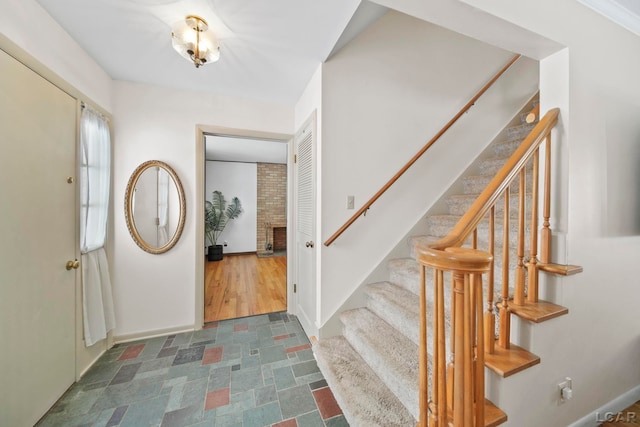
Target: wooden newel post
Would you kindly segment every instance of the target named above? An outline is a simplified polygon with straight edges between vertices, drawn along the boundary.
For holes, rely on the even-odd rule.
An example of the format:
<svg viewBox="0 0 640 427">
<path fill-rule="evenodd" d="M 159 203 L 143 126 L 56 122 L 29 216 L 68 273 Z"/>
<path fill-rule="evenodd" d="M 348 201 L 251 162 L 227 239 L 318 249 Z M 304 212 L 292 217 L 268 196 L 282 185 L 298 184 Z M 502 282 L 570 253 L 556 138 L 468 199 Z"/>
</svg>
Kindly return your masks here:
<svg viewBox="0 0 640 427">
<path fill-rule="evenodd" d="M 420 373 L 420 408 L 421 412 L 419 425 L 423 426 L 428 418 L 431 426 L 474 427 L 484 425 L 484 335 L 482 282 L 481 275 L 489 272 L 493 258 L 490 253 L 468 248 L 448 248 L 443 251 L 429 248 L 420 248 L 418 258 L 423 268 L 430 267 L 436 270 L 434 293 L 436 297 L 434 325 L 434 370 L 431 395 L 434 399 L 427 403 L 428 391 L 421 388 L 427 387 L 428 369 L 426 359 L 426 316 L 421 312 Z M 443 306 L 442 278 L 444 270 L 452 273 L 452 324 L 453 332 L 452 339 L 453 369 L 449 369 L 445 377 L 445 343 L 443 326 L 445 322 Z M 426 286 L 424 272 L 421 276 L 422 288 Z M 446 418 L 450 408 L 451 419 Z M 427 294 L 421 290 L 421 306 L 422 296 Z M 422 411 L 432 412 L 429 416 Z"/>
</svg>

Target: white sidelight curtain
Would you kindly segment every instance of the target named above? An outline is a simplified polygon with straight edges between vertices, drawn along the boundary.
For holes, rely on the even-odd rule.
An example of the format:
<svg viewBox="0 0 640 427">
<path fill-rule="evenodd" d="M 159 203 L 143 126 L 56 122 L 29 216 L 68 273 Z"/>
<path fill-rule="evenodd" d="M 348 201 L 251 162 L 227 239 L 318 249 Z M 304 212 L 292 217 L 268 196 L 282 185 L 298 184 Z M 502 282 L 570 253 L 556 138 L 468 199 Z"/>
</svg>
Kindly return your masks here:
<svg viewBox="0 0 640 427">
<path fill-rule="evenodd" d="M 80 202 L 81 206 L 80 221 L 80 245 L 82 257 L 82 277 L 83 313 L 85 345 L 90 346 L 106 337 L 108 332 L 115 328 L 115 318 L 107 258 L 104 249 L 107 227 L 110 187 L 111 144 L 109 127 L 105 118 L 87 107 L 83 107 L 80 124 Z"/>
</svg>

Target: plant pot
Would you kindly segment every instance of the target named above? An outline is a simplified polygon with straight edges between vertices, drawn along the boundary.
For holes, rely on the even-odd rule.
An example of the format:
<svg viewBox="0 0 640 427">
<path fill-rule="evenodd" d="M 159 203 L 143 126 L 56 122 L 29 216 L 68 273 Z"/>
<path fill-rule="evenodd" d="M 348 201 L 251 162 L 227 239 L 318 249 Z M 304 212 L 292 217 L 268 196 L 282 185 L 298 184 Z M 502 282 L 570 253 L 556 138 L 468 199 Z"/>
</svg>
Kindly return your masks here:
<svg viewBox="0 0 640 427">
<path fill-rule="evenodd" d="M 223 246 L 221 245 L 213 245 L 208 247 L 208 256 L 207 254 L 208 261 L 219 261 L 223 259 Z"/>
</svg>

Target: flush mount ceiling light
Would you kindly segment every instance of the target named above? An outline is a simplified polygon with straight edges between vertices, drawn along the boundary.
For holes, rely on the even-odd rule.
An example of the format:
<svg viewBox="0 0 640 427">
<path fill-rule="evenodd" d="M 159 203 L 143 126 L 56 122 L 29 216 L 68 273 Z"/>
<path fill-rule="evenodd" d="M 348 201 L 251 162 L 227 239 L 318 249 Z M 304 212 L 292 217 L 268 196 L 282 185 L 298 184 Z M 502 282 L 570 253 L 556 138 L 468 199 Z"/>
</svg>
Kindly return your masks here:
<svg viewBox="0 0 640 427">
<path fill-rule="evenodd" d="M 208 29 L 208 24 L 203 18 L 193 15 L 188 15 L 185 20 L 174 25 L 172 32 L 172 44 L 175 50 L 182 56 L 187 59 L 192 61 L 197 68 L 204 64 L 216 62 L 220 56 L 220 48 L 216 38 Z"/>
</svg>

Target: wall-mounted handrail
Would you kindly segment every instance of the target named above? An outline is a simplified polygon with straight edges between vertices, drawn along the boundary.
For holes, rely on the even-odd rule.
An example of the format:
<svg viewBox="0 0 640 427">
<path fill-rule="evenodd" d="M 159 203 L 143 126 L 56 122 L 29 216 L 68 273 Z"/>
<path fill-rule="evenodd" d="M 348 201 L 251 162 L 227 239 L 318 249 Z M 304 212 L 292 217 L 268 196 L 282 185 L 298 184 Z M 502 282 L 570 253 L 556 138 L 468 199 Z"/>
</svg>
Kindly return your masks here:
<svg viewBox="0 0 640 427">
<path fill-rule="evenodd" d="M 324 243 L 325 246 L 329 246 L 345 231 L 379 199 L 408 169 L 460 118 L 463 114 L 467 112 L 484 93 L 522 56 L 518 54 L 513 57 L 505 66 L 488 81 L 450 121 L 445 124 L 441 130 L 423 146 L 423 148 L 419 151 L 372 197 L 328 239 Z"/>
</svg>

